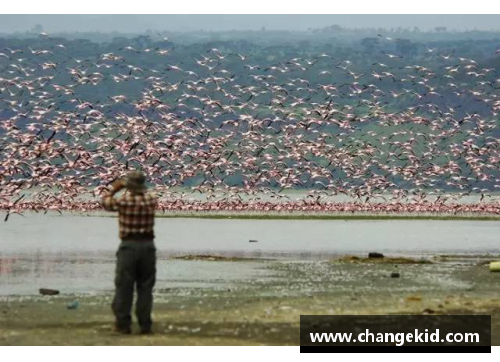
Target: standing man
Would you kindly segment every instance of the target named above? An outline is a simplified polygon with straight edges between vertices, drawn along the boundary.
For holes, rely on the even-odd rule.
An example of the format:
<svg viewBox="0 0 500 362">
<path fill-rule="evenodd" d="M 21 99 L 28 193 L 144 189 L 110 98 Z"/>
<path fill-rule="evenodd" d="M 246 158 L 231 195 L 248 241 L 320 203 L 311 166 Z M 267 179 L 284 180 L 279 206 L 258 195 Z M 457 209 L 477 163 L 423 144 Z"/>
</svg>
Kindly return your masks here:
<svg viewBox="0 0 500 362">
<path fill-rule="evenodd" d="M 153 301 L 152 292 L 156 276 L 156 249 L 154 243 L 154 217 L 157 204 L 157 197 L 152 193 L 147 192 L 145 175 L 139 171 L 133 171 L 128 174 L 125 179 L 119 179 L 113 183 L 110 192 L 102 198 L 102 206 L 109 211 L 119 211 L 119 235 L 121 243 L 117 253 L 117 258 L 115 282 L 116 289 L 112 307 L 116 319 L 115 330 L 120 333 L 131 334 L 131 313 L 135 285 L 137 289 L 136 315 L 141 329 L 141 334 L 151 334 L 152 323 L 151 314 Z M 115 198 L 114 195 L 124 188 L 128 189 L 121 197 Z"/>
</svg>

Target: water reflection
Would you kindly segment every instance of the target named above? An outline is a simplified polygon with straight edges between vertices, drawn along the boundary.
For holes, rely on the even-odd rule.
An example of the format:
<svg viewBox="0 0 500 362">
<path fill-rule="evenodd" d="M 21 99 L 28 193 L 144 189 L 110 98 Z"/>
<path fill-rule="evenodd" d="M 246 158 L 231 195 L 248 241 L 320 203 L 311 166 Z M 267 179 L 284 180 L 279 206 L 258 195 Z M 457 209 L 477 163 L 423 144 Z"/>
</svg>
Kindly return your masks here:
<svg viewBox="0 0 500 362">
<path fill-rule="evenodd" d="M 74 293 L 109 289 L 113 286 L 109 282 L 109 273 L 112 269 L 112 260 L 95 259 L 90 255 L 45 255 L 41 253 L 36 253 L 32 255 L 12 256 L 0 255 L 0 295 L 15 294 L 37 294 L 39 288 L 50 288 L 57 289 L 63 287 L 66 291 Z M 106 279 L 102 277 L 108 275 Z"/>
<path fill-rule="evenodd" d="M 181 219 L 158 219 L 156 224 L 158 256 L 158 288 L 219 286 L 225 287 L 240 280 L 270 275 L 264 264 L 258 261 L 232 262 L 219 262 L 172 260 L 173 256 L 192 254 L 210 254 L 248 258 L 257 258 L 295 260 L 324 260 L 343 254 L 364 254 L 371 251 L 376 251 L 394 255 L 416 255 L 442 253 L 486 254 L 500 252 L 500 222 L 448 221 L 361 221 L 229 220 Z M 81 293 L 111 291 L 113 287 L 115 252 L 119 242 L 117 236 L 117 220 L 113 218 L 70 216 L 27 215 L 26 217 L 12 218 L 0 228 L 2 247 L 0 254 L 0 295 L 21 294 L 36 294 L 41 287 L 60 289 L 65 293 Z"/>
<path fill-rule="evenodd" d="M 66 294 L 76 294 L 112 291 L 115 262 L 114 256 L 110 252 L 108 257 L 99 254 L 83 252 L 78 254 L 73 253 L 45 254 L 38 253 L 31 256 L 25 254 L 16 256 L 0 254 L 0 295 L 36 295 L 39 288 L 57 289 Z M 230 262 L 188 261 L 172 259 L 176 255 L 185 255 L 177 253 L 160 253 L 158 260 L 157 287 L 161 289 L 181 287 L 194 287 L 198 288 L 220 286 L 225 288 L 231 286 L 231 283 L 246 279 L 266 276 L 270 274 L 263 266 L 261 261 Z M 240 253 L 240 257 L 251 257 Z"/>
</svg>

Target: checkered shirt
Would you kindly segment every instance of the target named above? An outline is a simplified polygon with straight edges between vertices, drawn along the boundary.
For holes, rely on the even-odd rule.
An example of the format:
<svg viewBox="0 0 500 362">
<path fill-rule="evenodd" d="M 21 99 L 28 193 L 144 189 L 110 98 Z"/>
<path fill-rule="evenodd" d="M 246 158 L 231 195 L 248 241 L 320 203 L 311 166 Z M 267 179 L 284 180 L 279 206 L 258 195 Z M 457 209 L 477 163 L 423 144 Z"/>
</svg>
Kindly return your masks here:
<svg viewBox="0 0 500 362">
<path fill-rule="evenodd" d="M 102 204 L 104 208 L 109 211 L 119 211 L 119 236 L 121 239 L 134 238 L 154 239 L 154 217 L 157 204 L 157 196 L 153 193 L 148 192 L 134 195 L 127 191 L 125 194 L 118 198 L 116 198 L 111 195 L 107 195 L 102 198 Z"/>
</svg>

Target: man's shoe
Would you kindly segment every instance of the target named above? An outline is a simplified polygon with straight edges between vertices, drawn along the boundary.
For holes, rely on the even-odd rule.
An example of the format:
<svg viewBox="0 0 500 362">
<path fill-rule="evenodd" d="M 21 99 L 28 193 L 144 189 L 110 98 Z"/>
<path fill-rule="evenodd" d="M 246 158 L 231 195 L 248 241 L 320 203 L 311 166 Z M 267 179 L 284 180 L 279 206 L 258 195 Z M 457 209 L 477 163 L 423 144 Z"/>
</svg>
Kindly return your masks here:
<svg viewBox="0 0 500 362">
<path fill-rule="evenodd" d="M 141 330 L 140 334 L 143 335 L 152 335 L 153 333 L 151 329 L 144 329 L 142 330 Z"/>
<path fill-rule="evenodd" d="M 121 334 L 125 334 L 126 335 L 131 334 L 131 332 L 132 332 L 130 327 L 126 328 L 121 328 L 117 326 L 114 327 L 114 332 Z"/>
</svg>

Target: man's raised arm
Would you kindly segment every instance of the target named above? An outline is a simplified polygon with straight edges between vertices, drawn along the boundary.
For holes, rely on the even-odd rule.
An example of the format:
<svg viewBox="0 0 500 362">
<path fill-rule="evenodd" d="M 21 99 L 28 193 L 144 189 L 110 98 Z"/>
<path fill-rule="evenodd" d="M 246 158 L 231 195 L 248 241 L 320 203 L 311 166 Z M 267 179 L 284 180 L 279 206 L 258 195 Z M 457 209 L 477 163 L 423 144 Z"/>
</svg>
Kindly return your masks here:
<svg viewBox="0 0 500 362">
<path fill-rule="evenodd" d="M 102 205 L 106 211 L 118 211 L 118 208 L 117 201 L 114 197 L 115 194 L 125 187 L 125 180 L 123 179 L 119 179 L 112 183 L 109 193 L 105 194 L 102 199 Z"/>
</svg>

